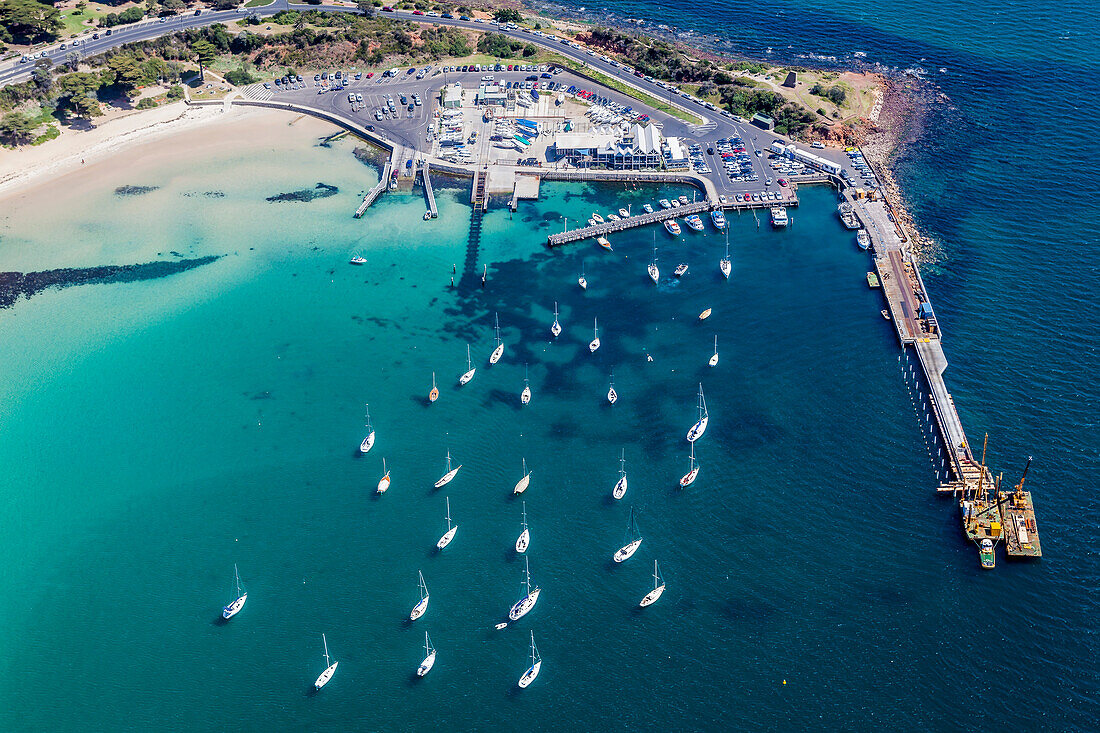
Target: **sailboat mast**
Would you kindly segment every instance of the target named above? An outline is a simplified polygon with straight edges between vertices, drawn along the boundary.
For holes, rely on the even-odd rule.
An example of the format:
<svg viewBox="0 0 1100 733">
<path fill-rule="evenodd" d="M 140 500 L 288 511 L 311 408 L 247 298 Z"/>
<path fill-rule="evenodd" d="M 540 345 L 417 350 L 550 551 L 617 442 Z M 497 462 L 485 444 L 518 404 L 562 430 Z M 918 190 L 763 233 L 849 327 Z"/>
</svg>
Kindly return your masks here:
<svg viewBox="0 0 1100 733">
<path fill-rule="evenodd" d="M 238 567 L 236 562 L 234 566 L 235 570 L 236 583 L 237 591 L 237 597 L 239 598 L 241 594 L 239 574 Z"/>
<path fill-rule="evenodd" d="M 447 513 L 446 519 L 448 524 L 448 532 L 451 527 L 451 521 L 449 503 L 449 495 L 446 499 Z"/>
<path fill-rule="evenodd" d="M 326 667 L 331 666 L 329 654 L 327 648 L 327 639 L 324 633 L 323 634 L 324 653 L 326 660 Z"/>
</svg>

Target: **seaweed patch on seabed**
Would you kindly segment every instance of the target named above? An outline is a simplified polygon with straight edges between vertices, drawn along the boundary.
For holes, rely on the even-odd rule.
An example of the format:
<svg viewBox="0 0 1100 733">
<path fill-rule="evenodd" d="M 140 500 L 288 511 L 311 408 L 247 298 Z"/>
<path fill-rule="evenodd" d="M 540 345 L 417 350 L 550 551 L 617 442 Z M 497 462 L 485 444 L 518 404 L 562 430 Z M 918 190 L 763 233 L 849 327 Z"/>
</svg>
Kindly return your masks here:
<svg viewBox="0 0 1100 733">
<path fill-rule="evenodd" d="M 187 192 L 183 193 L 183 197 L 189 197 L 199 196 L 210 199 L 216 199 L 225 198 L 226 194 L 221 191 L 196 191 L 194 192 Z"/>
<path fill-rule="evenodd" d="M 332 196 L 338 194 L 338 187 L 321 183 L 317 183 L 314 189 L 308 189 L 285 193 L 265 198 L 269 202 L 307 202 L 317 199 Z"/>
<path fill-rule="evenodd" d="M 148 186 L 126 185 L 118 187 L 114 190 L 114 194 L 118 196 L 135 196 L 149 193 L 159 189 L 159 186 Z"/>
<path fill-rule="evenodd" d="M 88 268 L 66 268 L 32 273 L 0 272 L 0 309 L 11 308 L 21 297 L 27 299 L 48 288 L 61 288 L 75 285 L 131 282 L 161 278 L 220 260 L 221 254 L 172 262 L 162 261 L 129 265 L 117 265 Z"/>
</svg>

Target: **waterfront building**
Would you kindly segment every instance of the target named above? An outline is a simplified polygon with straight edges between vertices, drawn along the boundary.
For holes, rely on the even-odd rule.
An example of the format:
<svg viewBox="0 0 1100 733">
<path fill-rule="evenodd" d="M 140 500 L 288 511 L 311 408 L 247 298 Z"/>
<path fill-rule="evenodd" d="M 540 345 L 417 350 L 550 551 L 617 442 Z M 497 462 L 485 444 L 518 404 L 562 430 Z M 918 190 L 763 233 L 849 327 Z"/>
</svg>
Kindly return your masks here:
<svg viewBox="0 0 1100 733">
<path fill-rule="evenodd" d="M 689 158 L 687 149 L 679 137 L 670 137 L 664 139 L 664 158 L 666 168 L 671 170 L 684 169 L 689 168 Z"/>
<path fill-rule="evenodd" d="M 597 128 L 587 132 L 560 133 L 555 137 L 554 149 L 558 160 L 566 160 L 572 164 L 583 167 L 600 167 L 617 170 L 634 170 L 661 167 L 663 159 L 662 152 L 662 136 L 656 126 L 635 124 L 624 129 L 610 128 Z"/>
</svg>

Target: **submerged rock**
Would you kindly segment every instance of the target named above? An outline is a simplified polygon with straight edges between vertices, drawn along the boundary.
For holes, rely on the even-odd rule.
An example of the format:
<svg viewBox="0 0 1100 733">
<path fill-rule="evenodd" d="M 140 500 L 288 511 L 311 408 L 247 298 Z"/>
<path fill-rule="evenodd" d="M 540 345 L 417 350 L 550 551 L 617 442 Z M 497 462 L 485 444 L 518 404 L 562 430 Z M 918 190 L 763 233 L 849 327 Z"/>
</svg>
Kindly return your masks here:
<svg viewBox="0 0 1100 733">
<path fill-rule="evenodd" d="M 308 202 L 315 199 L 329 197 L 338 193 L 338 187 L 329 185 L 322 183 L 317 183 L 314 189 L 308 189 L 285 193 L 265 198 L 269 202 Z"/>
<path fill-rule="evenodd" d="M 126 185 L 118 187 L 114 191 L 115 195 L 120 196 L 134 196 L 146 194 L 159 189 L 159 186 L 148 186 Z"/>
<path fill-rule="evenodd" d="M 32 273 L 0 272 L 0 308 L 10 308 L 20 297 L 29 298 L 47 288 L 60 288 L 74 285 L 131 282 L 161 278 L 217 261 L 222 255 L 212 255 L 203 257 L 170 262 L 164 261 L 127 265 L 115 265 L 87 268 L 66 268 Z"/>
</svg>

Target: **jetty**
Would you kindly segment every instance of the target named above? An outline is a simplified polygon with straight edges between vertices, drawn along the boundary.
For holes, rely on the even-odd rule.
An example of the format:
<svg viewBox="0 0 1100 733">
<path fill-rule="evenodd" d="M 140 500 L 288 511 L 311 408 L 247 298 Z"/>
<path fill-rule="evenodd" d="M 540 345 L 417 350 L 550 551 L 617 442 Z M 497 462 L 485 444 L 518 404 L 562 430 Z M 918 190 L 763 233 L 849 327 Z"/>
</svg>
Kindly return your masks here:
<svg viewBox="0 0 1100 733">
<path fill-rule="evenodd" d="M 875 270 L 903 354 L 899 358 L 938 480 L 937 491 L 954 497 L 969 516 L 963 523 L 964 532 L 973 524 L 976 516 L 985 516 L 989 535 L 995 542 L 1004 537 L 1006 553 L 1011 557 L 1041 557 L 1041 550 L 1030 493 L 1022 490 L 1023 481 L 1011 492 L 996 491 L 997 503 L 986 500 L 984 494 L 995 483 L 983 461 L 976 460 L 955 404 L 943 377 L 949 363 L 942 347 L 942 331 L 918 267 L 910 252 L 908 239 L 886 199 L 851 199 L 846 190 L 841 193 L 853 204 L 855 213 L 870 238 Z M 991 522 L 985 514 L 998 511 L 1001 522 Z M 989 506 L 980 512 L 974 512 L 975 505 L 985 507 Z"/>
<path fill-rule="evenodd" d="M 378 183 L 369 190 L 355 212 L 354 217 L 361 218 L 366 211 L 388 186 L 392 173 L 393 160 L 387 160 Z"/>
<path fill-rule="evenodd" d="M 701 212 L 708 211 L 712 208 L 710 202 L 704 200 L 670 209 L 663 209 L 648 213 L 628 217 L 615 221 L 611 221 L 554 234 L 548 236 L 548 245 L 552 247 L 588 238 L 595 238 L 636 227 L 660 223 L 666 220 Z"/>
<path fill-rule="evenodd" d="M 425 159 L 421 166 L 421 175 L 427 201 L 427 212 L 430 218 L 437 218 L 438 214 L 434 192 L 430 178 L 429 169 L 430 164 Z"/>
</svg>

